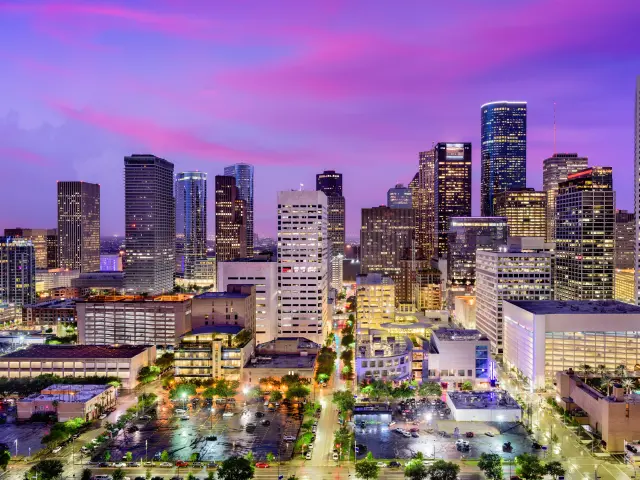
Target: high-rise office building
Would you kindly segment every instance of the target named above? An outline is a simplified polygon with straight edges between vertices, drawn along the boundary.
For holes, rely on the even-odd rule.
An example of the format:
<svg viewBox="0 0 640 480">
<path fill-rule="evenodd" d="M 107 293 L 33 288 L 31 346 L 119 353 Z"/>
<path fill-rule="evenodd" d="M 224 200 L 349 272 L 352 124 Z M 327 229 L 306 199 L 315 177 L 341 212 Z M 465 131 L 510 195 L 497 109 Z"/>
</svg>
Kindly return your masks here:
<svg viewBox="0 0 640 480">
<path fill-rule="evenodd" d="M 546 250 L 524 252 L 516 249 L 510 250 L 504 249 L 498 252 L 478 251 L 476 258 L 476 328 L 488 336 L 494 353 L 503 354 L 503 301 L 508 300 L 553 300 L 552 273 L 552 254 Z"/>
<path fill-rule="evenodd" d="M 148 293 L 153 295 L 171 291 L 174 285 L 176 225 L 175 220 L 174 177 L 174 165 L 166 160 L 149 154 L 135 154 L 124 157 L 125 181 L 125 247 L 126 251 L 125 288 L 130 293 Z"/>
<path fill-rule="evenodd" d="M 58 260 L 61 268 L 86 272 L 98 271 L 100 267 L 100 185 L 81 181 L 57 181 L 58 229 Z"/>
<path fill-rule="evenodd" d="M 418 190 L 417 203 L 414 207 L 416 211 L 416 240 L 422 255 L 429 260 L 434 255 L 436 248 L 435 184 L 435 149 L 419 152 Z"/>
<path fill-rule="evenodd" d="M 568 175 L 586 169 L 588 165 L 588 157 L 579 157 L 577 153 L 554 153 L 552 157 L 545 159 L 543 163 L 543 189 L 547 195 L 547 241 L 554 241 L 555 237 L 556 211 L 556 200 L 559 184 L 567 180 Z"/>
<path fill-rule="evenodd" d="M 305 337 L 321 345 L 330 329 L 330 313 L 328 308 L 329 264 L 328 254 L 329 246 L 327 235 L 327 197 L 322 191 L 283 191 L 278 193 L 278 280 L 279 298 L 278 337 L 289 337 L 294 336 Z"/>
<path fill-rule="evenodd" d="M 527 103 L 521 102 L 498 101 L 485 104 L 481 106 L 481 212 L 483 216 L 498 216 L 494 211 L 494 200 L 496 195 L 505 190 L 514 190 L 526 187 Z"/>
<path fill-rule="evenodd" d="M 435 225 L 436 253 L 439 258 L 447 257 L 448 234 L 451 217 L 466 217 L 471 216 L 471 143 L 439 143 L 434 147 L 435 157 Z"/>
<path fill-rule="evenodd" d="M 207 174 L 200 172 L 182 172 L 177 174 L 175 185 L 176 207 L 176 261 L 177 271 L 186 279 L 194 278 L 197 262 L 207 258 L 206 234 L 207 230 Z"/>
<path fill-rule="evenodd" d="M 247 258 L 246 202 L 240 198 L 235 176 L 215 176 L 215 214 L 216 218 L 215 229 L 216 236 L 215 240 L 216 252 L 216 258 L 218 262 L 229 261 L 239 258 Z"/>
<path fill-rule="evenodd" d="M 246 257 L 253 257 L 254 241 L 254 166 L 244 163 L 238 163 L 224 168 L 224 176 L 233 176 L 236 180 L 236 185 L 238 189 L 238 199 L 245 201 L 246 218 L 245 222 L 246 226 Z"/>
<path fill-rule="evenodd" d="M 517 190 L 513 190 L 503 191 L 495 194 L 494 201 L 494 212 L 495 216 L 506 217 L 508 224 L 508 235 L 522 237 L 539 237 L 546 238 L 547 232 L 546 216 L 547 214 L 547 196 L 545 192 L 538 192 L 531 188 L 524 188 Z"/>
<path fill-rule="evenodd" d="M 343 195 L 342 180 L 342 174 L 331 170 L 327 170 L 322 173 L 316 175 L 316 190 L 324 192 L 327 198 L 328 220 L 328 232 L 331 251 L 331 256 L 344 255 L 345 249 L 345 199 Z"/>
<path fill-rule="evenodd" d="M 614 257 L 616 269 L 634 269 L 635 239 L 635 214 L 626 210 L 616 210 L 615 237 L 615 253 Z"/>
<path fill-rule="evenodd" d="M 634 200 L 635 211 L 640 216 L 640 74 L 636 79 L 636 87 L 634 101 L 635 111 L 634 120 L 635 118 L 634 127 L 635 131 L 634 140 Z M 640 305 L 640 224 L 636 221 L 635 254 L 635 294 L 635 302 Z"/>
<path fill-rule="evenodd" d="M 47 230 L 46 246 L 47 250 L 47 264 L 46 269 L 54 269 L 59 268 L 58 249 L 58 241 L 57 228 Z"/>
<path fill-rule="evenodd" d="M 406 187 L 402 184 L 397 184 L 393 187 L 387 191 L 387 206 L 390 208 L 412 208 L 412 193 L 410 187 Z"/>
<path fill-rule="evenodd" d="M 396 284 L 400 283 L 401 266 L 400 261 L 412 247 L 415 231 L 415 217 L 413 209 L 401 208 L 391 208 L 384 206 L 369 208 L 363 208 L 362 212 L 360 240 L 361 250 L 361 274 L 376 273 L 381 273 L 392 278 Z"/>
<path fill-rule="evenodd" d="M 358 275 L 356 281 L 356 312 L 357 330 L 373 328 L 378 330 L 383 323 L 395 322 L 395 285 L 391 278 L 378 273 L 372 273 L 364 275 Z"/>
<path fill-rule="evenodd" d="M 35 303 L 36 296 L 35 251 L 31 241 L 23 238 L 16 238 L 3 235 L 0 239 L 0 304 L 9 303 L 21 306 Z"/>
<path fill-rule="evenodd" d="M 496 251 L 501 247 L 505 247 L 507 243 L 508 229 L 508 220 L 504 217 L 452 217 L 449 233 L 449 242 L 447 252 L 447 285 L 449 289 L 457 289 L 460 294 L 471 293 L 476 281 L 476 251 Z"/>
<path fill-rule="evenodd" d="M 5 228 L 4 233 L 5 237 L 21 238 L 26 240 L 30 240 L 33 246 L 35 254 L 36 269 L 48 269 L 48 245 L 47 243 L 48 229 L 15 228 Z"/>
<path fill-rule="evenodd" d="M 615 194 L 612 187 L 612 169 L 608 167 L 592 167 L 569 175 L 567 180 L 560 184 L 556 201 L 556 225 L 555 298 L 559 300 L 578 300 L 613 299 L 614 292 Z"/>
</svg>

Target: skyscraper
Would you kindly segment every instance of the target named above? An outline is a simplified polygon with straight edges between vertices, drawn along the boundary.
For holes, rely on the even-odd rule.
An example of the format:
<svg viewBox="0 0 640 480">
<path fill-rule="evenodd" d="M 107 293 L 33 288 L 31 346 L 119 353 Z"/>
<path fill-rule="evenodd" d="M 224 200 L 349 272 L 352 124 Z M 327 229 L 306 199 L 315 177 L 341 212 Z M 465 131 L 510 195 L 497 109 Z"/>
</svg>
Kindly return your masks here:
<svg viewBox="0 0 640 480">
<path fill-rule="evenodd" d="M 547 241 L 554 241 L 555 237 L 556 213 L 556 200 L 559 184 L 567 180 L 568 175 L 582 170 L 587 168 L 588 164 L 588 157 L 579 157 L 577 153 L 554 153 L 552 157 L 548 158 L 543 161 L 543 189 L 547 195 Z"/>
<path fill-rule="evenodd" d="M 47 249 L 47 269 L 54 269 L 59 268 L 58 249 L 58 239 L 57 228 L 47 229 L 47 237 L 46 241 Z"/>
<path fill-rule="evenodd" d="M 238 189 L 238 199 L 245 201 L 246 232 L 245 236 L 246 240 L 246 253 L 245 257 L 252 257 L 254 246 L 254 166 L 244 163 L 238 163 L 224 168 L 224 176 L 233 176 L 236 180 L 236 185 Z"/>
<path fill-rule="evenodd" d="M 3 235 L 16 238 L 22 238 L 26 240 L 30 240 L 34 247 L 35 255 L 36 269 L 48 269 L 47 243 L 48 229 L 17 228 L 6 228 Z"/>
<path fill-rule="evenodd" d="M 57 186 L 58 226 L 58 260 L 61 268 L 86 272 L 98 271 L 100 267 L 100 185 L 79 181 L 58 181 Z"/>
<path fill-rule="evenodd" d="M 329 273 L 327 226 L 327 197 L 322 191 L 283 191 L 278 193 L 278 280 L 279 298 L 278 337 L 305 337 L 321 345 L 330 329 L 329 311 L 327 306 Z"/>
<path fill-rule="evenodd" d="M 0 303 L 11 303 L 20 306 L 35 303 L 36 298 L 35 287 L 36 282 L 35 267 L 35 253 L 33 245 L 30 240 L 5 236 L 0 237 Z"/>
<path fill-rule="evenodd" d="M 636 79 L 635 102 L 634 100 L 635 112 L 634 120 L 635 118 L 634 153 L 635 157 L 634 166 L 634 204 L 636 214 L 640 216 L 640 75 Z M 636 222 L 635 247 L 635 298 L 636 304 L 640 304 L 640 223 Z"/>
<path fill-rule="evenodd" d="M 497 193 L 494 198 L 494 215 L 507 218 L 508 226 L 508 235 L 522 237 L 539 237 L 546 238 L 547 232 L 546 216 L 547 214 L 547 196 L 545 192 L 538 192 L 531 188 L 524 188 L 517 190 L 508 190 Z"/>
<path fill-rule="evenodd" d="M 419 154 L 418 204 L 413 206 L 416 211 L 416 239 L 422 254 L 425 258 L 429 259 L 434 255 L 436 248 L 436 228 L 435 205 L 435 149 L 419 152 Z"/>
<path fill-rule="evenodd" d="M 612 186 L 612 169 L 608 167 L 592 167 L 569 175 L 567 181 L 560 183 L 556 204 L 556 225 L 555 296 L 557 300 L 579 300 L 612 299 L 614 295 L 614 258 L 615 196 Z"/>
<path fill-rule="evenodd" d="M 207 223 L 207 174 L 200 172 L 182 172 L 177 174 L 175 186 L 176 204 L 176 264 L 178 268 L 178 273 L 182 273 L 185 279 L 193 279 L 198 261 L 205 259 L 207 255 L 206 235 Z"/>
<path fill-rule="evenodd" d="M 615 269 L 634 269 L 635 238 L 635 214 L 626 210 L 616 210 L 615 238 Z"/>
<path fill-rule="evenodd" d="M 328 220 L 328 232 L 331 251 L 331 256 L 344 255 L 345 241 L 345 199 L 343 195 L 342 180 L 342 174 L 331 170 L 327 170 L 322 173 L 316 175 L 316 190 L 324 192 L 327 198 Z"/>
<path fill-rule="evenodd" d="M 412 208 L 412 195 L 410 187 L 406 187 L 402 184 L 397 184 L 393 187 L 387 191 L 387 206 L 390 208 Z"/>
<path fill-rule="evenodd" d="M 471 216 L 471 143 L 439 143 L 434 147 L 435 157 L 435 229 L 436 253 L 439 258 L 447 257 L 448 234 L 451 217 L 464 217 Z"/>
<path fill-rule="evenodd" d="M 174 285 L 176 228 L 175 217 L 174 181 L 173 177 L 174 165 L 167 160 L 148 154 L 135 154 L 124 157 L 125 179 L 125 246 L 126 252 L 125 287 L 128 292 L 137 293 L 148 293 L 153 295 L 171 291 Z"/>
<path fill-rule="evenodd" d="M 488 103 L 481 106 L 481 212 L 483 216 L 494 216 L 494 199 L 496 194 L 505 190 L 513 190 L 526 187 L 526 146 L 527 106 L 526 102 L 515 102 L 502 101 Z"/>
<path fill-rule="evenodd" d="M 411 248 L 415 232 L 415 216 L 412 208 L 391 208 L 384 206 L 369 208 L 363 208 L 362 213 L 360 238 L 361 254 L 361 274 L 376 273 L 381 273 L 392 278 L 396 284 L 400 284 L 401 260 Z"/>
<path fill-rule="evenodd" d="M 239 258 L 247 258 L 246 205 L 245 201 L 239 198 L 239 190 L 236 185 L 235 176 L 215 176 L 215 211 L 216 219 L 215 228 L 216 236 L 215 240 L 216 250 L 216 258 L 218 262 L 229 261 Z"/>
</svg>

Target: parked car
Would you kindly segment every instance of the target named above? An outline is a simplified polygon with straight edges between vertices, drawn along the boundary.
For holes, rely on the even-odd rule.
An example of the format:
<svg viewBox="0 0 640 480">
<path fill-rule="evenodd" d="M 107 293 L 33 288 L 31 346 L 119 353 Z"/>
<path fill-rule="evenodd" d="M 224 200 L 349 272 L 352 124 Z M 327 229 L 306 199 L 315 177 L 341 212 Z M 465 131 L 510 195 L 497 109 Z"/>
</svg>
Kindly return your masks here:
<svg viewBox="0 0 640 480">
<path fill-rule="evenodd" d="M 178 408 L 174 410 L 174 413 L 177 415 L 185 414 L 186 412 L 186 410 L 181 408 Z"/>
<path fill-rule="evenodd" d="M 292 442 L 296 440 L 296 437 L 291 435 L 285 435 L 283 438 L 285 441 Z"/>
<path fill-rule="evenodd" d="M 256 469 L 257 468 L 269 468 L 269 464 L 265 462 L 259 462 L 255 464 Z"/>
<path fill-rule="evenodd" d="M 269 426 L 270 425 L 270 421 L 267 419 L 265 419 L 261 421 L 261 425 L 265 426 Z"/>
<path fill-rule="evenodd" d="M 126 463 L 124 462 L 115 462 L 113 465 L 113 467 L 118 468 L 126 468 Z"/>
<path fill-rule="evenodd" d="M 404 437 L 409 438 L 413 435 L 411 433 L 407 431 L 403 431 L 402 434 Z"/>
<path fill-rule="evenodd" d="M 222 416 L 225 417 L 230 417 L 234 416 L 234 412 L 224 412 Z"/>
<path fill-rule="evenodd" d="M 312 452 L 310 451 L 309 450 L 306 454 L 305 458 L 308 460 L 311 460 L 312 456 Z"/>
<path fill-rule="evenodd" d="M 337 452 L 333 452 L 332 457 L 334 461 L 338 461 L 339 460 L 339 456 Z"/>
<path fill-rule="evenodd" d="M 540 450 L 542 447 L 543 446 L 539 443 L 535 441 L 532 444 L 532 448 L 535 450 Z M 627 445 L 627 448 L 632 451 L 637 450 L 633 447 L 634 446 L 629 445 Z M 629 447 L 633 448 L 633 450 L 630 449 Z M 636 453 L 635 451 L 634 453 Z"/>
<path fill-rule="evenodd" d="M 503 452 L 511 452 L 513 449 L 511 442 L 505 442 L 502 447 Z"/>
<path fill-rule="evenodd" d="M 212 469 L 216 469 L 220 466 L 219 465 L 217 462 L 213 461 L 208 463 L 207 468 Z"/>
<path fill-rule="evenodd" d="M 263 412 L 259 411 L 258 410 L 255 414 L 256 417 L 259 418 L 263 417 L 266 415 Z"/>
<path fill-rule="evenodd" d="M 485 431 L 485 435 L 490 437 L 494 437 L 495 436 L 493 432 L 487 431 L 486 433 Z"/>
<path fill-rule="evenodd" d="M 468 431 L 470 432 L 466 432 L 465 435 L 466 438 L 473 438 L 474 436 L 474 432 Z"/>
<path fill-rule="evenodd" d="M 173 467 L 173 464 L 169 462 L 161 462 L 159 466 L 164 468 L 168 468 Z"/>
<path fill-rule="evenodd" d="M 178 461 L 176 461 L 175 464 L 176 467 L 187 467 L 189 466 L 188 462 L 180 460 Z"/>
<path fill-rule="evenodd" d="M 388 464 L 384 462 L 380 461 L 381 462 L 377 462 L 378 469 L 379 468 L 384 468 L 388 467 Z"/>
<path fill-rule="evenodd" d="M 52 450 L 52 453 L 55 454 L 59 453 L 62 449 L 62 446 L 58 446 Z"/>
<path fill-rule="evenodd" d="M 101 421 L 102 420 L 106 419 L 107 415 L 103 413 L 104 414 L 102 414 L 98 417 Z"/>
<path fill-rule="evenodd" d="M 393 460 L 395 461 L 390 461 L 388 465 L 391 468 L 400 468 L 402 466 L 400 462 Z"/>
<path fill-rule="evenodd" d="M 190 416 L 186 414 L 183 414 L 185 415 L 180 416 L 180 420 L 189 420 L 190 418 Z"/>
<path fill-rule="evenodd" d="M 200 462 L 193 462 L 191 465 L 192 468 L 203 468 L 203 464 Z"/>
<path fill-rule="evenodd" d="M 419 438 L 419 433 L 414 431 L 415 432 L 410 432 L 411 437 L 415 438 Z"/>
<path fill-rule="evenodd" d="M 127 462 L 127 467 L 133 468 L 140 467 L 141 465 L 141 463 L 137 462 Z"/>
</svg>

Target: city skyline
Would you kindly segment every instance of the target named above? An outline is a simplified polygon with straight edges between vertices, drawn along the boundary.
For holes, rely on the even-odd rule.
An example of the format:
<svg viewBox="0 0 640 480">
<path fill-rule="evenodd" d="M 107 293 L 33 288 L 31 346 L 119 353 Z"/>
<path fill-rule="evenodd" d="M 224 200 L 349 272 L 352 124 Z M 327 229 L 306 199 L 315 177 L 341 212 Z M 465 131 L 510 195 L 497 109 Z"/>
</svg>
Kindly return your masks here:
<svg viewBox="0 0 640 480">
<path fill-rule="evenodd" d="M 110 3 L 111 8 L 71 5 L 47 8 L 38 3 L 4 5 L 3 36 L 8 43 L 24 45 L 21 55 L 6 54 L 9 70 L 2 82 L 8 100 L 0 114 L 1 157 L 8 178 L 29 177 L 35 192 L 2 217 L 0 227 L 52 228 L 55 224 L 55 180 L 62 179 L 101 183 L 103 196 L 101 220 L 103 235 L 122 234 L 124 187 L 118 165 L 125 154 L 150 153 L 175 163 L 176 171 L 200 170 L 215 177 L 231 163 L 245 162 L 255 165 L 256 234 L 276 236 L 276 193 L 303 185 L 311 190 L 315 174 L 331 168 L 344 174 L 348 237 L 357 235 L 360 209 L 385 204 L 385 192 L 397 183 L 408 184 L 417 170 L 416 152 L 428 150 L 433 142 L 471 142 L 473 146 L 473 215 L 480 213 L 480 105 L 489 102 L 513 99 L 528 101 L 527 187 L 541 189 L 542 161 L 553 154 L 553 103 L 557 102 L 557 152 L 579 152 L 598 164 L 611 164 L 620 208 L 632 209 L 632 180 L 622 175 L 633 159 L 633 96 L 635 76 L 626 72 L 640 41 L 626 36 L 640 7 L 632 2 L 617 1 L 614 6 L 569 1 L 553 8 L 554 16 L 548 16 L 546 3 L 501 6 L 501 1 L 481 6 L 469 2 L 455 12 L 444 6 L 416 6 L 395 12 L 393 25 L 385 8 L 374 5 L 364 19 L 350 6 L 291 6 L 282 17 L 281 28 L 266 26 L 275 13 L 258 5 L 259 24 L 245 17 L 232 5 L 214 13 L 206 7 L 192 8 L 177 14 L 170 5 Z M 500 25 L 516 25 L 521 31 L 505 45 Z M 415 21 L 425 13 L 435 20 L 426 35 Z M 157 69 L 169 60 L 175 67 L 170 75 L 156 76 Z M 8 196 L 20 195 L 19 181 L 6 184 Z M 40 20 L 45 17 L 57 24 L 53 29 L 39 29 Z M 492 18 L 488 28 L 474 28 L 478 18 Z M 444 66 L 435 77 L 428 67 L 435 60 Z M 226 26 L 214 37 L 208 27 L 220 24 Z M 253 80 L 258 69 L 266 74 L 262 84 Z M 466 65 L 462 75 L 452 76 L 456 65 Z M 361 182 L 360 169 L 367 167 L 367 182 Z M 160 54 L 149 45 L 170 47 Z M 233 31 L 252 31 L 241 39 Z M 180 55 L 186 48 L 193 54 L 187 59 Z M 70 88 L 71 77 L 82 87 Z M 213 215 L 206 229 L 213 232 Z M 481 52 L 500 52 L 484 58 Z M 439 42 L 442 34 L 452 42 Z"/>
</svg>

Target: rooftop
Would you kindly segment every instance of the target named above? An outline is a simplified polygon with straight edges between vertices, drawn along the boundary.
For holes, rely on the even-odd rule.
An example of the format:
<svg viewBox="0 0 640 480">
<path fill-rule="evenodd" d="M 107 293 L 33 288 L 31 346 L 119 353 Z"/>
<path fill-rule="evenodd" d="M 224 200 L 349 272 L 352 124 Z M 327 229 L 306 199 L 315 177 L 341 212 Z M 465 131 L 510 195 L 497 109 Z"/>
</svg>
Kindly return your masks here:
<svg viewBox="0 0 640 480">
<path fill-rule="evenodd" d="M 194 296 L 195 299 L 213 299 L 222 298 L 237 299 L 241 299 L 249 297 L 250 295 L 242 293 L 232 292 L 207 292 Z"/>
<path fill-rule="evenodd" d="M 477 330 L 467 329 L 459 329 L 441 328 L 433 331 L 433 335 L 436 336 L 438 340 L 445 341 L 469 341 L 488 340 L 488 337 L 484 334 Z"/>
<path fill-rule="evenodd" d="M 123 302 L 184 302 L 191 299 L 193 295 L 185 294 L 174 294 L 172 295 L 160 295 L 153 297 L 147 297 L 139 295 L 102 295 L 90 297 L 85 300 L 78 300 L 87 303 L 100 303 Z"/>
<path fill-rule="evenodd" d="M 317 355 L 311 354 L 305 356 L 301 355 L 278 355 L 260 356 L 255 359 L 255 361 L 250 362 L 243 368 L 264 368 L 291 369 L 302 368 L 309 369 L 314 367 L 316 356 Z"/>
<path fill-rule="evenodd" d="M 543 300 L 539 301 L 508 301 L 512 304 L 531 313 L 539 315 L 558 314 L 640 314 L 640 306 L 633 305 L 613 300 L 601 300 L 603 301 L 592 300 L 576 301 Z"/>
<path fill-rule="evenodd" d="M 481 409 L 504 410 L 521 410 L 519 404 L 505 391 L 448 391 L 447 395 L 456 409 Z"/>
<path fill-rule="evenodd" d="M 32 345 L 27 348 L 23 349 L 1 356 L 0 359 L 22 358 L 35 359 L 44 359 L 53 358 L 68 359 L 119 358 L 132 358 L 144 352 L 150 347 L 148 346 L 133 346 L 129 345 L 117 346 L 75 345 Z"/>
<path fill-rule="evenodd" d="M 74 308 L 76 304 L 76 299 L 54 299 L 56 300 L 51 300 L 24 306 L 30 308 L 53 308 L 57 309 L 70 308 Z"/>
<path fill-rule="evenodd" d="M 189 332 L 182 336 L 213 334 L 215 333 L 235 335 L 244 329 L 242 326 L 232 325 L 205 325 L 193 329 Z"/>
<path fill-rule="evenodd" d="M 38 394 L 33 394 L 20 400 L 20 402 L 51 401 L 58 401 L 62 403 L 82 402 L 83 403 L 99 395 L 109 389 L 114 387 L 107 385 L 92 385 L 54 384 L 44 389 Z"/>
</svg>

